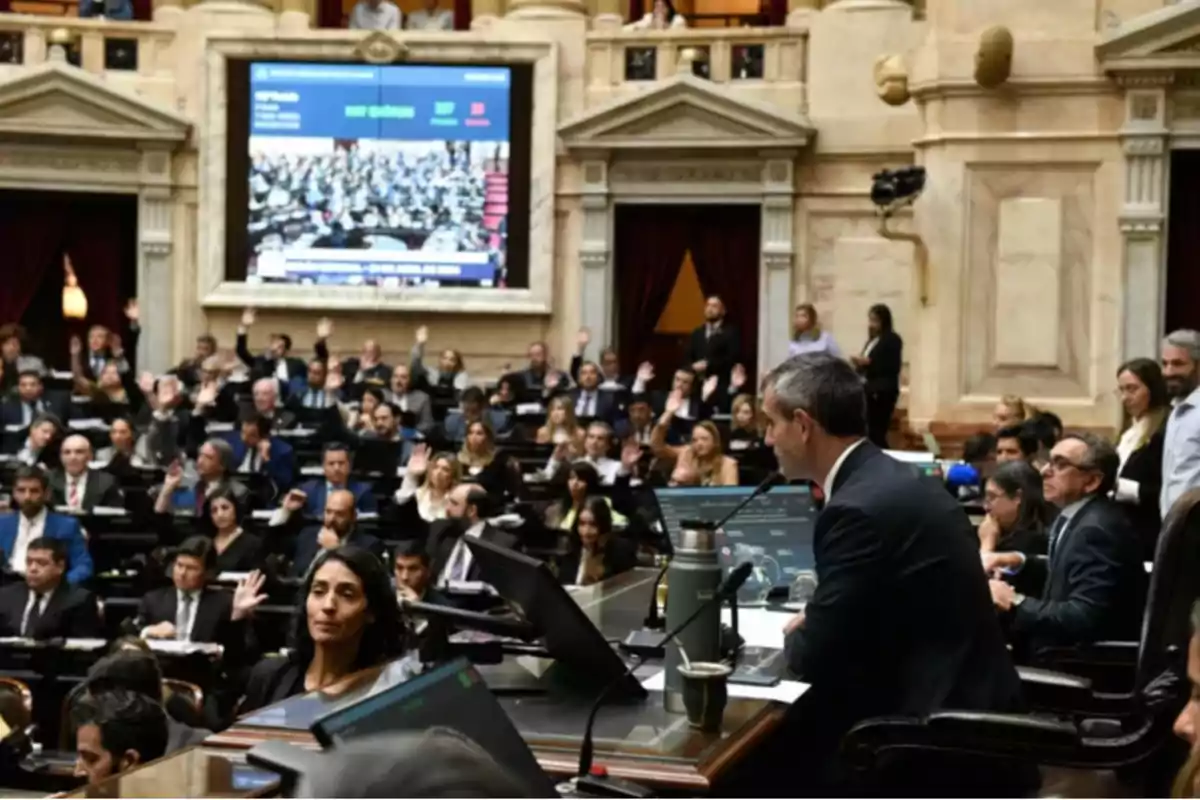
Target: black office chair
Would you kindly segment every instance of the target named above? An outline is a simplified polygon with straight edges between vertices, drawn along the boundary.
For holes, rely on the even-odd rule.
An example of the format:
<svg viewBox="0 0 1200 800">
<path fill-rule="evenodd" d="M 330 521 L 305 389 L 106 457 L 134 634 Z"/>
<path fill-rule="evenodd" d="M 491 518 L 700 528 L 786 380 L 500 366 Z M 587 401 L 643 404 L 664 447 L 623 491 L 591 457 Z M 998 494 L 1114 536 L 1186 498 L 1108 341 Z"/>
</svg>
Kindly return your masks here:
<svg viewBox="0 0 1200 800">
<path fill-rule="evenodd" d="M 1132 691 L 1124 693 L 1097 692 L 1088 678 L 1042 669 L 1020 669 L 1027 700 L 1039 712 L 1026 715 L 947 710 L 922 718 L 889 717 L 866 720 L 853 728 L 842 741 L 843 754 L 866 786 L 884 790 L 930 774 L 969 774 L 987 763 L 1012 776 L 1038 765 L 1085 769 L 1117 769 L 1143 763 L 1170 740 L 1175 719 L 1185 699 L 1187 687 L 1183 675 L 1182 655 L 1187 649 L 1190 607 L 1200 593 L 1200 489 L 1189 492 L 1174 505 L 1159 540 L 1139 643 L 1099 643 L 1079 650 L 1081 661 L 1086 650 L 1136 651 Z"/>
</svg>

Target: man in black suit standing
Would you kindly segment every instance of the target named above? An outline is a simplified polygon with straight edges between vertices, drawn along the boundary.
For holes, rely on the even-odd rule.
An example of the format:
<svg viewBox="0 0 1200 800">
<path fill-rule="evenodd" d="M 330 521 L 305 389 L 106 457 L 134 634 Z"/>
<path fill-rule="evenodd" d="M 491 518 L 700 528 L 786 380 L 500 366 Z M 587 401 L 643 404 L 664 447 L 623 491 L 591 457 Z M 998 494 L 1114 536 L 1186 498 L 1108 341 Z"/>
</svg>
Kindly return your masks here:
<svg viewBox="0 0 1200 800">
<path fill-rule="evenodd" d="M 91 592 L 70 584 L 63 579 L 67 569 L 68 553 L 64 540 L 41 537 L 30 542 L 26 551 L 26 571 L 23 582 L 12 583 L 0 590 L 0 636 L 18 636 L 39 640 L 66 638 L 103 638 L 104 634 L 96 598 Z"/>
<path fill-rule="evenodd" d="M 727 388 L 732 368 L 739 361 L 740 341 L 736 327 L 726 322 L 726 308 L 720 296 L 713 295 L 707 297 L 704 310 L 705 324 L 698 327 L 692 332 L 685 361 L 703 379 L 712 376 L 717 376 L 720 388 Z"/>
<path fill-rule="evenodd" d="M 98 507 L 124 509 L 124 497 L 116 478 L 104 471 L 89 468 L 93 456 L 91 444 L 85 436 L 74 433 L 65 439 L 60 449 L 62 468 L 51 473 L 49 479 L 53 506 L 66 506 L 69 511 L 77 513 L 87 513 Z"/>
<path fill-rule="evenodd" d="M 1108 497 L 1118 481 L 1119 456 L 1111 443 L 1091 434 L 1072 434 L 1055 444 L 1043 473 L 1044 497 L 1062 510 L 1051 527 L 1048 555 L 1028 559 L 1021 553 L 987 553 L 984 568 L 997 576 L 990 583 L 994 604 L 1011 621 L 1010 634 L 1021 655 L 1033 656 L 1044 647 L 1080 645 L 1107 639 L 1137 639 L 1144 609 L 1147 581 L 1138 538 L 1121 506 Z M 1001 579 L 1001 572 L 1034 571 L 1033 583 L 1045 586 L 1040 597 L 1025 597 Z"/>
<path fill-rule="evenodd" d="M 436 578 L 436 586 L 443 587 L 454 582 L 480 580 L 479 570 L 464 539 L 468 537 L 479 538 L 503 547 L 517 549 L 518 540 L 515 536 L 489 524 L 485 519 L 490 496 L 479 484 L 463 483 L 453 489 L 446 500 L 447 518 L 431 525 L 428 550 L 430 555 L 432 573 Z"/>
<path fill-rule="evenodd" d="M 919 478 L 911 467 L 889 457 L 866 439 L 866 402 L 862 381 L 847 362 L 822 352 L 792 357 L 766 377 L 763 407 L 768 420 L 767 438 L 787 479 L 807 479 L 822 486 L 827 501 L 814 526 L 813 549 L 819 586 L 803 611 L 788 624 L 785 647 L 788 666 L 813 687 L 799 702 L 786 740 L 788 770 L 800 777 L 806 791 L 835 792 L 845 777 L 839 775 L 836 754 L 841 736 L 858 721 L 882 715 L 922 716 L 941 709 L 1007 712 L 1020 708 L 1020 686 L 980 568 L 977 540 L 964 511 L 943 488 Z M 795 780 L 787 782 L 789 794 L 795 791 Z"/>
</svg>

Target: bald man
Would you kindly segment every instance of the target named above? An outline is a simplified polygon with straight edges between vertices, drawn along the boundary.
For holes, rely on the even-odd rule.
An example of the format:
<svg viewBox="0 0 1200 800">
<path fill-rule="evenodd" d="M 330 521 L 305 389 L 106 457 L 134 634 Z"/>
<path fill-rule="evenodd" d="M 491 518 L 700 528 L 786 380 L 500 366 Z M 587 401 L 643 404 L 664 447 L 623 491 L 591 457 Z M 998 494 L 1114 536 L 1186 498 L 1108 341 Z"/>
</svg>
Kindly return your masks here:
<svg viewBox="0 0 1200 800">
<path fill-rule="evenodd" d="M 50 474 L 51 504 L 76 513 L 89 513 L 97 507 L 114 508 L 124 508 L 124 497 L 116 478 L 108 473 L 90 468 L 93 455 L 92 447 L 86 436 L 75 434 L 67 437 L 62 443 L 60 452 L 62 467 Z"/>
<path fill-rule="evenodd" d="M 322 526 L 311 525 L 301 530 L 296 538 L 292 574 L 295 578 L 304 576 L 315 557 L 322 549 L 333 549 L 346 543 L 369 551 L 382 559 L 384 552 L 383 543 L 377 538 L 358 529 L 357 525 L 356 498 L 352 492 L 345 490 L 336 490 L 327 495 Z"/>
</svg>

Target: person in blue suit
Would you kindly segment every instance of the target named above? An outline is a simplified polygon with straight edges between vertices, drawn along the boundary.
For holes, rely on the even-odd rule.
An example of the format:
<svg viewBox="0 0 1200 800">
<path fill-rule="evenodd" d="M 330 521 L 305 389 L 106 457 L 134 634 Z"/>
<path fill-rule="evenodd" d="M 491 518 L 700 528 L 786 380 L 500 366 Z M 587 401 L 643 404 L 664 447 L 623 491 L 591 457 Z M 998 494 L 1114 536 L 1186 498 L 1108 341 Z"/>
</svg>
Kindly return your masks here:
<svg viewBox="0 0 1200 800">
<path fill-rule="evenodd" d="M 0 550 L 10 570 L 23 574 L 26 567 L 26 553 L 29 543 L 40 538 L 58 539 L 65 543 L 68 557 L 67 582 L 77 585 L 92 576 L 93 564 L 79 521 L 71 516 L 50 513 L 47 507 L 49 496 L 47 475 L 37 466 L 22 466 L 16 473 L 12 495 L 19 511 L 0 515 Z"/>
<path fill-rule="evenodd" d="M 252 411 L 242 414 L 240 432 L 230 432 L 225 438 L 232 450 L 235 472 L 266 474 L 275 485 L 276 494 L 285 493 L 292 485 L 295 472 L 295 455 L 292 446 L 281 438 L 271 436 L 272 424 L 270 419 L 256 412 Z"/>
<path fill-rule="evenodd" d="M 323 449 L 323 478 L 310 480 L 299 488 L 307 496 L 304 508 L 305 516 L 311 518 L 320 518 L 324 513 L 327 497 L 331 492 L 344 489 L 354 494 L 356 510 L 360 514 L 378 512 L 377 500 L 373 493 L 371 483 L 350 480 L 352 461 L 349 446 L 341 442 L 328 442 Z"/>
</svg>

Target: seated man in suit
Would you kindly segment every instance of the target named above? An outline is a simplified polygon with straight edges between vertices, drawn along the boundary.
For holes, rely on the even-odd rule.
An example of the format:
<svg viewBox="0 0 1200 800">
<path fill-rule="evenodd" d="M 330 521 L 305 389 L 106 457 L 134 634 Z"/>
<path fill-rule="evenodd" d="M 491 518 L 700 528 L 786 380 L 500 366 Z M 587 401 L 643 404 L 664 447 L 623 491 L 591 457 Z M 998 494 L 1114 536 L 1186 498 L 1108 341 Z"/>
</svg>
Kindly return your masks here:
<svg viewBox="0 0 1200 800">
<path fill-rule="evenodd" d="M 63 428 L 60 419 L 49 413 L 45 413 L 34 419 L 27 431 L 27 435 L 16 453 L 16 458 L 20 463 L 31 466 L 36 465 L 53 468 L 58 465 L 57 443 Z"/>
<path fill-rule="evenodd" d="M 422 541 L 411 540 L 397 545 L 393 552 L 394 580 L 398 602 L 413 601 L 433 604 L 452 605 L 448 597 L 433 587 L 430 556 Z"/>
<path fill-rule="evenodd" d="M 360 530 L 357 526 L 357 517 L 354 494 L 346 490 L 337 490 L 328 495 L 323 515 L 323 524 L 306 526 L 296 535 L 292 573 L 293 577 L 303 577 L 320 550 L 330 550 L 348 544 L 357 546 L 374 554 L 382 559 L 384 554 L 383 543 L 375 537 Z"/>
<path fill-rule="evenodd" d="M 92 576 L 93 563 L 78 520 L 69 516 L 50 513 L 47 508 L 49 497 L 48 481 L 44 472 L 37 467 L 23 466 L 16 471 L 12 499 L 20 511 L 0 515 L 0 550 L 7 559 L 9 570 L 23 574 L 26 570 L 28 548 L 33 541 L 43 538 L 60 539 L 67 551 L 67 581 L 77 585 Z"/>
<path fill-rule="evenodd" d="M 189 487 L 182 465 L 176 462 L 167 469 L 163 484 L 151 489 L 150 493 L 155 499 L 154 512 L 161 514 L 185 513 L 199 518 L 204 526 L 210 524 L 211 515 L 208 506 L 208 498 L 220 488 L 228 488 L 241 503 L 246 503 L 249 493 L 245 486 L 232 479 L 230 475 L 235 463 L 232 448 L 224 439 L 215 438 L 207 441 L 198 450 L 194 466 L 195 480 Z"/>
<path fill-rule="evenodd" d="M 621 479 L 629 480 L 633 470 L 641 456 L 640 449 L 635 442 L 627 442 L 622 451 L 620 460 L 609 458 L 609 452 L 614 443 L 614 431 L 606 422 L 596 421 L 588 425 L 584 441 L 584 454 L 582 459 L 576 459 L 590 464 L 597 472 L 603 485 L 613 486 Z M 566 456 L 568 451 L 564 445 L 559 445 L 553 452 L 544 470 L 544 474 L 551 479 L 559 476 L 572 463 Z"/>
<path fill-rule="evenodd" d="M 270 419 L 255 411 L 246 411 L 241 415 L 239 432 L 230 432 L 224 437 L 231 447 L 234 464 L 238 465 L 235 471 L 244 474 L 265 474 L 274 485 L 275 490 L 269 498 L 262 499 L 269 500 L 289 489 L 293 483 L 295 470 L 295 457 L 293 448 L 288 442 L 279 437 L 272 436 L 273 425 Z"/>
<path fill-rule="evenodd" d="M 46 393 L 40 371 L 27 370 L 20 373 L 15 395 L 0 406 L 0 421 L 6 429 L 28 428 L 39 415 L 50 412 L 63 420 L 68 419 L 70 411 L 69 397 L 60 392 Z"/>
<path fill-rule="evenodd" d="M 518 549 L 518 539 L 512 534 L 492 526 L 486 520 L 485 515 L 489 505 L 489 494 L 477 484 L 463 483 L 454 488 L 449 494 L 446 501 L 447 519 L 438 521 L 431 526 L 428 550 L 430 556 L 432 572 L 436 577 L 436 586 L 443 587 L 455 582 L 480 580 L 478 566 L 473 561 L 472 555 L 464 540 L 468 537 L 479 538 L 510 549 Z"/>
<path fill-rule="evenodd" d="M 511 425 L 511 416 L 504 409 L 487 405 L 483 391 L 478 387 L 472 386 L 466 388 L 462 393 L 460 402 L 461 410 L 452 412 L 443 420 L 443 432 L 447 440 L 457 442 L 463 441 L 471 424 L 485 417 L 495 433 L 499 435 L 508 431 Z"/>
<path fill-rule="evenodd" d="M 104 471 L 88 469 L 92 458 L 92 447 L 87 437 L 77 434 L 67 436 L 60 449 L 62 468 L 51 473 L 49 479 L 53 506 L 64 506 L 71 512 L 91 512 L 95 507 L 114 508 L 124 508 L 124 497 L 116 478 Z"/>
<path fill-rule="evenodd" d="M 576 417 L 585 420 L 589 419 L 612 423 L 616 421 L 622 402 L 624 391 L 602 389 L 600 367 L 591 361 L 582 363 L 578 371 L 578 385 L 564 392 L 571 400 L 574 406 Z"/>
<path fill-rule="evenodd" d="M 353 457 L 348 446 L 341 442 L 328 442 L 323 449 L 322 460 L 323 478 L 310 480 L 300 486 L 298 492 L 304 495 L 303 509 L 306 517 L 315 519 L 324 513 L 327 498 L 333 491 L 348 490 L 355 496 L 357 513 L 375 513 L 379 509 L 370 483 L 350 480 Z M 280 512 L 290 515 L 293 510 L 286 497 Z M 282 524 L 286 517 L 277 521 L 273 520 L 271 524 Z"/>
<path fill-rule="evenodd" d="M 1041 648 L 1084 644 L 1107 639 L 1137 639 L 1142 619 L 1147 582 L 1138 539 L 1121 507 L 1109 497 L 1117 479 L 1119 456 L 1111 443 L 1089 433 L 1066 436 L 1053 447 L 1049 463 L 1043 471 L 1045 499 L 1062 509 L 1051 527 L 1048 555 L 1028 558 L 1022 553 L 985 553 L 984 565 L 988 572 L 1035 570 L 1035 582 L 1044 586 L 1041 597 L 1025 597 L 1003 580 L 993 579 L 990 583 L 994 604 L 1009 619 L 1011 637 L 1024 655 L 1035 655 Z"/>
<path fill-rule="evenodd" d="M 313 359 L 308 362 L 306 374 L 292 379 L 288 392 L 287 407 L 295 413 L 300 414 L 310 410 L 314 412 L 334 406 L 338 399 L 337 392 L 327 386 L 328 372 L 326 360 Z"/>
<path fill-rule="evenodd" d="M 402 413 L 407 412 L 415 418 L 417 430 L 424 435 L 428 435 L 432 429 L 434 424 L 431 399 L 428 394 L 413 387 L 411 373 L 409 365 L 400 364 L 392 370 L 390 382 L 390 402 L 398 408 Z"/>
<path fill-rule="evenodd" d="M 165 753 L 168 741 L 167 717 L 162 705 L 141 694 L 123 691 L 111 691 L 98 694 L 82 693 L 71 706 L 71 725 L 75 731 L 77 754 L 74 776 L 87 779 L 89 786 L 161 757 Z"/>
<path fill-rule="evenodd" d="M 25 581 L 10 583 L 0 590 L 0 636 L 17 636 L 39 640 L 89 638 L 104 638 L 104 633 L 96 597 L 85 589 L 71 585 L 64 580 L 68 562 L 67 548 L 62 540 L 42 537 L 31 541 L 26 550 Z"/>
<path fill-rule="evenodd" d="M 207 585 L 215 570 L 216 553 L 208 537 L 192 536 L 185 540 L 176 551 L 171 568 L 172 585 L 145 593 L 139 605 L 137 619 L 141 627 L 140 634 L 143 638 L 216 643 L 224 647 L 223 659 L 226 666 L 242 664 L 250 647 L 251 628 L 249 622 L 254 610 L 266 597 L 259 594 L 265 577 L 254 572 L 240 583 L 234 593 Z"/>
</svg>

